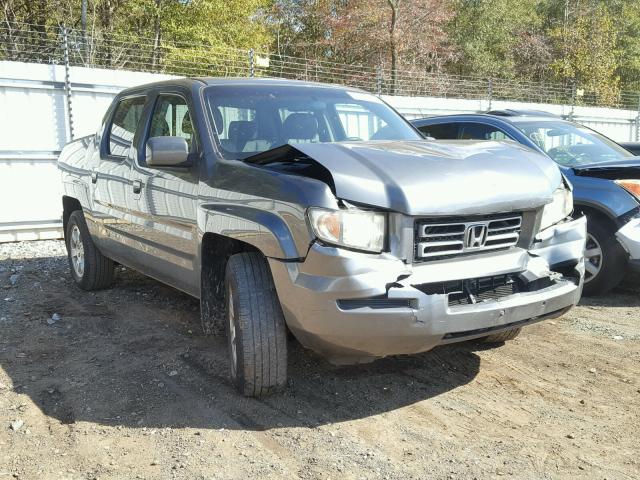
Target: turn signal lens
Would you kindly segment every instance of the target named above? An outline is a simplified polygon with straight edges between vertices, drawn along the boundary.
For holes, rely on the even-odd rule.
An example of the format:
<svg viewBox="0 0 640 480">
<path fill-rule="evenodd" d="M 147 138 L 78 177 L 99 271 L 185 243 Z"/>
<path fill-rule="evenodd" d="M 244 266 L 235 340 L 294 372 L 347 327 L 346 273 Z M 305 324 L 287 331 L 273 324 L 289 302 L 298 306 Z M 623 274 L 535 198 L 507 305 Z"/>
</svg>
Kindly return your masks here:
<svg viewBox="0 0 640 480">
<path fill-rule="evenodd" d="M 640 180 L 632 179 L 627 180 L 616 180 L 616 183 L 633 195 L 640 201 Z"/>
<path fill-rule="evenodd" d="M 371 252 L 380 252 L 384 249 L 386 228 L 386 217 L 385 213 L 357 210 L 334 210 L 319 208 L 309 208 L 308 213 L 309 221 L 316 236 L 321 240 L 330 244 Z"/>
<path fill-rule="evenodd" d="M 316 216 L 316 226 L 318 235 L 322 238 L 329 239 L 334 242 L 338 242 L 342 236 L 342 226 L 340 216 L 338 212 L 334 212 L 326 211 Z"/>
<path fill-rule="evenodd" d="M 556 190 L 553 195 L 553 201 L 544 207 L 542 216 L 540 229 L 543 230 L 561 221 L 570 216 L 573 211 L 573 194 L 569 189 L 562 187 Z"/>
</svg>

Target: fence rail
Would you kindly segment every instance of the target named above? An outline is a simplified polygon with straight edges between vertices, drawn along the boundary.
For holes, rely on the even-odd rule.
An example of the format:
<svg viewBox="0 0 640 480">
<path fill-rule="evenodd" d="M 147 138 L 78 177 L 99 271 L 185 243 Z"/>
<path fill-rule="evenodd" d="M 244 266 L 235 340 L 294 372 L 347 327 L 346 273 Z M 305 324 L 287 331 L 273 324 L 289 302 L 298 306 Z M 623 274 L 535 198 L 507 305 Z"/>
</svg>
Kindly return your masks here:
<svg viewBox="0 0 640 480">
<path fill-rule="evenodd" d="M 115 34 L 107 36 L 99 34 L 94 35 L 73 29 L 21 23 L 9 23 L 0 26 L 0 60 L 56 64 L 63 64 L 67 58 L 70 66 L 97 67 L 190 76 L 249 76 L 278 77 L 347 85 L 361 88 L 378 94 L 454 98 L 498 100 L 623 108 L 640 111 L 640 92 L 623 92 L 615 99 L 605 102 L 591 92 L 583 92 L 570 86 L 495 78 L 487 78 L 428 72 L 419 68 L 404 68 L 394 72 L 386 65 L 369 66 L 337 63 L 324 59 L 295 57 L 260 51 L 198 44 L 163 43 L 157 46 L 152 39 L 136 38 Z"/>
</svg>

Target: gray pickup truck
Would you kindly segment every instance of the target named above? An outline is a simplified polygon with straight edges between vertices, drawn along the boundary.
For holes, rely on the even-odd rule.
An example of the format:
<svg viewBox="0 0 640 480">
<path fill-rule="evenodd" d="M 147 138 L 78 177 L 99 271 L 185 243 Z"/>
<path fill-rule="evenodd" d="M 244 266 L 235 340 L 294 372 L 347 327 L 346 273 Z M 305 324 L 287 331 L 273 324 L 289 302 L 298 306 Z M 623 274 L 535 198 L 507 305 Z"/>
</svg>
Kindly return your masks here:
<svg viewBox="0 0 640 480">
<path fill-rule="evenodd" d="M 58 161 L 64 187 L 63 218 L 72 276 L 80 287 L 89 291 L 111 285 L 116 261 L 199 298 L 204 332 L 227 331 L 232 380 L 243 394 L 258 397 L 286 384 L 288 330 L 299 342 L 337 364 L 367 362 L 383 356 L 424 352 L 438 345 L 474 339 L 501 342 L 515 337 L 522 326 L 563 314 L 580 299 L 584 273 L 585 220 L 572 218 L 572 192 L 556 165 L 549 159 L 511 142 L 426 142 L 406 120 L 376 96 L 355 89 L 275 79 L 194 79 L 168 81 L 125 90 L 114 99 L 97 134 L 73 141 L 64 148 Z"/>
</svg>

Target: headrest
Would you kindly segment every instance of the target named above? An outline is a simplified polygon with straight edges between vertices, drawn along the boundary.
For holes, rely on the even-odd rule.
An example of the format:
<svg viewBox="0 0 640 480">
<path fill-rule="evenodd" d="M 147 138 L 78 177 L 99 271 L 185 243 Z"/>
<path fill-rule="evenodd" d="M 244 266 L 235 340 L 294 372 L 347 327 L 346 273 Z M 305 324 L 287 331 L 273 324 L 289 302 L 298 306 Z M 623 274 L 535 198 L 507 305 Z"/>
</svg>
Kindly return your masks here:
<svg viewBox="0 0 640 480">
<path fill-rule="evenodd" d="M 184 116 L 182 122 L 181 129 L 183 133 L 191 135 L 193 134 L 193 125 L 191 120 L 190 113 L 187 111 Z"/>
<path fill-rule="evenodd" d="M 236 139 L 240 138 L 245 140 L 253 137 L 256 131 L 256 126 L 255 122 L 251 121 L 233 121 L 229 123 L 228 138 L 232 139 Z"/>
<path fill-rule="evenodd" d="M 213 119 L 215 125 L 214 126 L 216 133 L 220 134 L 223 132 L 224 128 L 224 123 L 222 114 L 219 109 L 218 107 L 212 107 L 212 111 Z"/>
<path fill-rule="evenodd" d="M 310 140 L 315 138 L 318 132 L 318 123 L 316 118 L 314 115 L 307 113 L 292 113 L 288 115 L 283 124 L 284 136 L 287 140 L 293 139 L 300 140 Z"/>
<path fill-rule="evenodd" d="M 474 125 L 475 124 L 465 125 L 460 139 L 472 139 L 481 140 L 488 139 L 488 130 L 486 126 L 481 124 Z"/>
</svg>

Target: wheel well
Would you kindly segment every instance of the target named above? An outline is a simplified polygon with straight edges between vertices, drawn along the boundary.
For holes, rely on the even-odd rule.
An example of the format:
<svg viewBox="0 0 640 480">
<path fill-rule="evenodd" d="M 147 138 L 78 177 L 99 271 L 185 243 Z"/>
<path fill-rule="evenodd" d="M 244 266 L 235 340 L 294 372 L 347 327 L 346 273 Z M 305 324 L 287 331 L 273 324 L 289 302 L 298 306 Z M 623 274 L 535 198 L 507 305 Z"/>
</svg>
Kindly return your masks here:
<svg viewBox="0 0 640 480">
<path fill-rule="evenodd" d="M 225 271 L 228 260 L 234 254 L 245 252 L 259 252 L 258 249 L 247 243 L 221 235 L 213 233 L 205 233 L 202 239 L 201 248 L 201 314 L 205 333 L 212 333 L 221 327 L 217 323 L 221 317 L 220 313 L 224 308 L 224 289 Z"/>
<path fill-rule="evenodd" d="M 63 234 L 66 241 L 66 234 L 68 222 L 70 216 L 74 211 L 78 210 L 82 210 L 82 206 L 78 200 L 72 197 L 66 196 L 62 196 L 63 210 Z"/>
<path fill-rule="evenodd" d="M 593 207 L 581 205 L 576 205 L 575 210 L 576 213 L 581 213 L 589 217 L 598 219 L 598 221 L 608 224 L 614 229 L 616 228 L 616 224 L 614 219 L 609 215 L 601 210 Z"/>
</svg>

